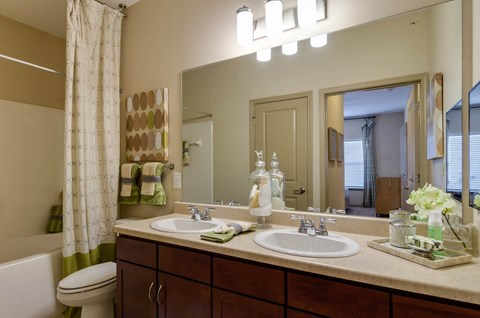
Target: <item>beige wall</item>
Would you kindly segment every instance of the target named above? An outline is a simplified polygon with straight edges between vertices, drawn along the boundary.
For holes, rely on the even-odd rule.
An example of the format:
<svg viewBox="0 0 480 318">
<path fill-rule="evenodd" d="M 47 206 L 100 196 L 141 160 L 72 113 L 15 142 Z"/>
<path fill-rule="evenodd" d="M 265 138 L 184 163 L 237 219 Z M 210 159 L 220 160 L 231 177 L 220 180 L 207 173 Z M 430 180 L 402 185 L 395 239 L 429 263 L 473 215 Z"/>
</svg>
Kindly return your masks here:
<svg viewBox="0 0 480 318">
<path fill-rule="evenodd" d="M 62 190 L 63 160 L 64 77 L 0 58 L 0 147 L 2 154 L 0 161 L 0 174 L 3 180 L 0 184 L 0 241 L 15 238 L 45 233 L 51 205 L 61 204 L 59 195 Z M 2 16 L 0 16 L 0 53 L 5 55 L 64 72 L 65 66 L 65 40 L 61 39 Z"/>
<path fill-rule="evenodd" d="M 432 8 L 432 13 L 430 21 L 430 28 L 433 30 L 441 30 L 438 34 L 433 34 L 430 38 L 430 59 L 429 72 L 431 76 L 435 73 L 439 72 L 443 73 L 443 96 L 444 114 L 462 98 L 462 36 L 458 36 L 462 34 L 462 1 L 452 1 L 452 2 Z M 431 183 L 436 186 L 445 189 L 445 163 L 443 158 L 430 160 L 430 175 Z"/>
<path fill-rule="evenodd" d="M 2 99 L 27 103 L 62 109 L 64 108 L 64 94 L 65 80 L 64 76 L 54 74 L 28 66 L 0 58 L 0 98 Z M 0 15 L 0 54 L 5 55 L 65 73 L 65 40 L 51 35 Z"/>
<path fill-rule="evenodd" d="M 59 195 L 62 190 L 63 170 L 63 122 L 64 114 L 63 110 L 16 102 L 0 100 L 0 149 L 2 149 L 2 155 L 0 159 L 0 175 L 3 179 L 0 183 L 0 241 L 15 238 L 45 233 L 45 228 L 49 217 L 50 207 L 61 203 Z"/>
</svg>

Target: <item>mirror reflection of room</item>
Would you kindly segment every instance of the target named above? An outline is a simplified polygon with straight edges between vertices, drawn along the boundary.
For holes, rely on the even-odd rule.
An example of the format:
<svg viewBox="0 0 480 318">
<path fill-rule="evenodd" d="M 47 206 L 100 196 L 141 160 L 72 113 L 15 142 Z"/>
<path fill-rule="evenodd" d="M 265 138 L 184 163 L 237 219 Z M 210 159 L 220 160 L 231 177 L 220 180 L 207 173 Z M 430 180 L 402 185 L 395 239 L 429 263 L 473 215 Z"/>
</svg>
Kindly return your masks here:
<svg viewBox="0 0 480 318">
<path fill-rule="evenodd" d="M 469 116 L 470 120 L 469 129 L 469 142 L 470 156 L 469 183 L 470 187 L 469 192 L 469 204 L 473 207 L 480 208 L 480 82 L 471 91 L 469 95 L 470 102 L 469 109 Z"/>
<path fill-rule="evenodd" d="M 407 164 L 406 156 L 401 155 L 402 150 L 401 142 L 406 143 L 406 138 L 402 138 L 401 134 L 405 129 L 408 108 L 407 103 L 413 91 L 413 85 L 380 88 L 371 90 L 349 92 L 344 94 L 344 144 L 345 202 L 346 214 L 368 216 L 388 216 L 389 210 L 401 208 L 401 166 Z"/>
</svg>

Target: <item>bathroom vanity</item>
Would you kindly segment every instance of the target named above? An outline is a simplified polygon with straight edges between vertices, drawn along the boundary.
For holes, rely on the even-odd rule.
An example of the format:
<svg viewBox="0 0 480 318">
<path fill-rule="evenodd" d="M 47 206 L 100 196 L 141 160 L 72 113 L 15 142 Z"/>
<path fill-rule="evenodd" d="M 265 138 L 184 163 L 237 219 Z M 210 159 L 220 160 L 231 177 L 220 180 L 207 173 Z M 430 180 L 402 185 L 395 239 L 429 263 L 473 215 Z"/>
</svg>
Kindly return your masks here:
<svg viewBox="0 0 480 318">
<path fill-rule="evenodd" d="M 183 234 L 159 232 L 149 228 L 153 221 L 172 216 L 166 216 L 118 226 L 114 229 L 120 234 L 117 246 L 117 317 L 281 317 L 294 318 L 339 317 L 480 317 L 480 288 L 477 283 L 480 279 L 480 265 L 477 258 L 470 264 L 437 270 L 427 268 L 367 247 L 365 242 L 376 236 L 342 233 L 359 243 L 362 249 L 359 254 L 344 258 L 312 258 L 287 255 L 264 249 L 252 242 L 256 232 L 242 234 L 223 244 L 201 241 L 198 234 Z M 273 228 L 286 228 L 279 224 Z"/>
</svg>

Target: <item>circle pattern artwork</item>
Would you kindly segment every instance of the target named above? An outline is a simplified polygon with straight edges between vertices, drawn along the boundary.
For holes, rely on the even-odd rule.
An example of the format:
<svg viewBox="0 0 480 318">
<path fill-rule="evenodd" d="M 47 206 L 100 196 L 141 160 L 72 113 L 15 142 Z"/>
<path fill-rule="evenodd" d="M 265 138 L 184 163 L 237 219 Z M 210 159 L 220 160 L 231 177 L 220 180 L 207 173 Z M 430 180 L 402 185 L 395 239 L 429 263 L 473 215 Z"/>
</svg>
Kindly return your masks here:
<svg viewBox="0 0 480 318">
<path fill-rule="evenodd" d="M 149 91 L 148 94 L 147 99 L 147 103 L 150 108 L 153 108 L 155 105 L 155 95 L 153 91 Z"/>
<path fill-rule="evenodd" d="M 127 111 L 130 112 L 133 110 L 133 101 L 131 96 L 128 96 L 127 99 Z"/>
<path fill-rule="evenodd" d="M 168 88 L 161 88 L 133 94 L 127 97 L 126 104 L 127 111 L 126 122 L 126 157 L 129 162 L 136 161 L 164 161 L 168 160 Z"/>
<path fill-rule="evenodd" d="M 140 106 L 141 110 L 145 110 L 147 107 L 147 94 L 144 92 L 142 92 L 140 96 Z"/>
<path fill-rule="evenodd" d="M 134 94 L 133 99 L 133 107 L 135 111 L 138 111 L 140 106 L 140 99 L 138 94 Z"/>
</svg>

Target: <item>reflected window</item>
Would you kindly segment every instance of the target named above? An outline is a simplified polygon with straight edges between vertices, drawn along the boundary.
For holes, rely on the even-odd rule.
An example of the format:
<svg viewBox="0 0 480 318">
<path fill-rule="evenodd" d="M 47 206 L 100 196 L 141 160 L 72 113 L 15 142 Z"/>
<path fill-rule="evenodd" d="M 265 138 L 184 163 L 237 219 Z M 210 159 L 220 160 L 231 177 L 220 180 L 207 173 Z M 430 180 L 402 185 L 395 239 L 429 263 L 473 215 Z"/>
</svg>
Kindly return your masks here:
<svg viewBox="0 0 480 318">
<path fill-rule="evenodd" d="M 345 186 L 348 188 L 358 188 L 363 189 L 364 183 L 364 172 L 363 151 L 363 147 L 362 140 L 352 140 L 344 142 L 344 156 L 345 178 Z"/>
<path fill-rule="evenodd" d="M 451 135 L 447 137 L 447 192 L 462 192 L 462 135 Z"/>
<path fill-rule="evenodd" d="M 470 145 L 469 143 L 470 149 L 470 191 L 476 192 L 476 193 L 480 192 L 480 134 L 471 134 L 470 137 Z"/>
</svg>

